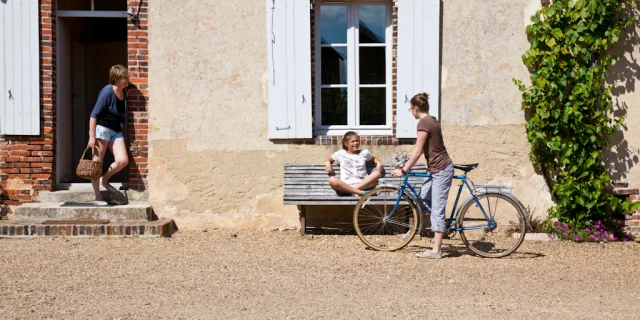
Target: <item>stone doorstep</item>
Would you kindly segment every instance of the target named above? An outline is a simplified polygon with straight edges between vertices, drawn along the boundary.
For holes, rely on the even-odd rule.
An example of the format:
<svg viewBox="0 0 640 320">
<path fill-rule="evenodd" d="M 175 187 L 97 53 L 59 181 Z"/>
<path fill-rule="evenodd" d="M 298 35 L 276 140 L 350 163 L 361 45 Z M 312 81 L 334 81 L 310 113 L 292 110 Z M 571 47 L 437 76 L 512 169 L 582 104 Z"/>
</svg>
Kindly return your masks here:
<svg viewBox="0 0 640 320">
<path fill-rule="evenodd" d="M 96 199 L 92 189 L 83 188 L 85 189 L 63 190 L 48 192 L 38 192 L 37 201 L 42 202 L 91 202 Z M 129 190 L 111 191 L 102 190 L 101 193 L 103 197 L 106 201 L 121 204 L 125 204 L 131 201 L 144 201 L 148 198 L 148 193 Z"/>
<path fill-rule="evenodd" d="M 39 237 L 53 237 L 57 236 L 72 237 L 159 237 L 163 236 L 167 237 L 172 235 L 174 223 L 172 219 L 162 219 L 154 221 L 140 220 L 113 221 L 107 224 L 86 224 L 80 223 L 76 224 L 56 225 L 46 225 L 39 221 L 27 221 L 5 220 L 0 221 L 0 237 L 22 238 Z"/>
<path fill-rule="evenodd" d="M 26 203 L 15 208 L 15 219 L 27 221 L 54 219 L 80 219 L 78 218 L 93 219 L 126 220 L 153 220 L 153 214 L 151 206 L 144 202 L 136 202 L 123 205 L 96 206 L 91 203 L 80 203 L 58 202 L 53 203 L 45 202 L 38 203 Z"/>
</svg>

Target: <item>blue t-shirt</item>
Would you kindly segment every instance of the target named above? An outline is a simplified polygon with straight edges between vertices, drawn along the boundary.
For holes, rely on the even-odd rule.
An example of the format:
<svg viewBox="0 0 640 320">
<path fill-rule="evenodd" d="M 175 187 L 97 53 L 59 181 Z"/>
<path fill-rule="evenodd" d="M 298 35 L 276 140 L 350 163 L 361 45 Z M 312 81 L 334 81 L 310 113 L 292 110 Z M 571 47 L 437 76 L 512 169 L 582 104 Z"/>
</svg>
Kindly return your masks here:
<svg viewBox="0 0 640 320">
<path fill-rule="evenodd" d="M 96 105 L 95 105 L 91 114 L 91 118 L 97 119 L 97 124 L 108 128 L 117 132 L 121 132 L 124 124 L 124 118 L 126 113 L 125 100 L 119 100 L 116 96 L 111 84 L 104 87 L 100 92 L 97 99 Z"/>
</svg>

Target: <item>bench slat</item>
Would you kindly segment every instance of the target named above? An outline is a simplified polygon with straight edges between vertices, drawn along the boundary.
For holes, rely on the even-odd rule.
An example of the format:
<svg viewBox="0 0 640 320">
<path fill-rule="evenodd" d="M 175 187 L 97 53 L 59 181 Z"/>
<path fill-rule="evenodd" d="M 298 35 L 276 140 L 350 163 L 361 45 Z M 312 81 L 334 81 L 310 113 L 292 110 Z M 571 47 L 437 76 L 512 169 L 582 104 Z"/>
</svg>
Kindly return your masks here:
<svg viewBox="0 0 640 320">
<path fill-rule="evenodd" d="M 328 177 L 323 164 L 285 164 L 284 169 L 284 204 L 307 205 L 356 205 L 361 197 L 347 196 L 339 196 L 328 184 Z M 404 178 L 394 178 L 389 175 L 394 166 L 388 165 L 384 165 L 386 173 L 377 187 L 387 186 L 392 187 L 398 187 Z M 419 189 L 424 181 L 424 177 L 409 177 L 409 183 L 414 187 Z M 423 165 L 414 166 L 413 172 L 422 173 L 426 172 L 426 167 Z M 338 164 L 332 166 L 338 178 L 340 175 L 340 170 Z M 367 169 L 370 172 L 375 169 L 375 166 L 368 166 Z"/>
<path fill-rule="evenodd" d="M 284 189 L 287 190 L 307 190 L 326 189 L 331 187 L 327 183 L 323 183 L 321 184 L 292 184 L 286 185 Z M 398 185 L 396 184 L 388 184 L 388 183 L 384 185 L 380 184 L 376 187 L 398 187 Z M 415 188 L 420 188 L 421 185 L 411 185 Z"/>
</svg>

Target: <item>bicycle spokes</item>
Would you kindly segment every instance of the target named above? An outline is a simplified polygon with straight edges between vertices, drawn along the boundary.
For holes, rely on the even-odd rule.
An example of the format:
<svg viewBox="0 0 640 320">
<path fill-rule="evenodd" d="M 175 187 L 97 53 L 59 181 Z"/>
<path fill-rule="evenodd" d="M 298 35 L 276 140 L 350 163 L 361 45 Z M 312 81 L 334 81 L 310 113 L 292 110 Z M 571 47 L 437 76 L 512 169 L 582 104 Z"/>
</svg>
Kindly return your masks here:
<svg viewBox="0 0 640 320">
<path fill-rule="evenodd" d="M 488 194 L 482 194 L 478 196 L 479 203 L 483 206 L 473 205 L 468 205 L 464 208 L 458 220 L 459 227 L 461 230 L 461 236 L 466 245 L 474 252 L 487 257 L 499 257 L 507 255 L 514 251 L 521 243 L 526 228 L 526 224 L 522 210 L 514 201 L 507 196 L 497 193 L 490 193 Z"/>
<path fill-rule="evenodd" d="M 399 249 L 406 245 L 416 233 L 419 220 L 418 211 L 415 206 L 405 194 L 398 203 L 398 190 L 394 188 L 388 188 L 384 187 L 371 191 L 361 199 L 360 203 L 356 207 L 354 214 L 354 226 L 361 240 L 370 247 L 377 250 L 391 251 Z M 405 236 L 409 234 L 410 238 Z"/>
</svg>

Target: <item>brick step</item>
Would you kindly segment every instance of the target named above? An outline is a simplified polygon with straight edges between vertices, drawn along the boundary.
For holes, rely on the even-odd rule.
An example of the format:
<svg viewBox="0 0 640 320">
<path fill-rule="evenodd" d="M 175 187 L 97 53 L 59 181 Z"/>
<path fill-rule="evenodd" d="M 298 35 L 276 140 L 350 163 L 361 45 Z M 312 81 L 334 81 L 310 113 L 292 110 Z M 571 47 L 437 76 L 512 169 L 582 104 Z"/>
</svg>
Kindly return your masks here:
<svg viewBox="0 0 640 320">
<path fill-rule="evenodd" d="M 170 236 L 174 230 L 174 223 L 172 219 L 162 219 L 157 221 L 139 220 L 128 220 L 114 221 L 104 224 L 99 224 L 95 222 L 78 220 L 75 224 L 72 220 L 67 224 L 43 224 L 42 221 L 32 221 L 0 220 L 0 237 L 52 237 L 56 236 L 73 237 L 155 237 Z"/>
<path fill-rule="evenodd" d="M 15 220 L 36 220 L 59 219 L 108 219 L 112 221 L 117 220 L 153 220 L 153 214 L 152 207 L 145 202 L 132 202 L 126 205 L 95 206 L 91 203 L 67 202 L 43 202 L 39 203 L 27 203 L 17 207 L 15 211 Z"/>
</svg>

